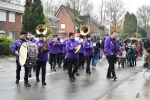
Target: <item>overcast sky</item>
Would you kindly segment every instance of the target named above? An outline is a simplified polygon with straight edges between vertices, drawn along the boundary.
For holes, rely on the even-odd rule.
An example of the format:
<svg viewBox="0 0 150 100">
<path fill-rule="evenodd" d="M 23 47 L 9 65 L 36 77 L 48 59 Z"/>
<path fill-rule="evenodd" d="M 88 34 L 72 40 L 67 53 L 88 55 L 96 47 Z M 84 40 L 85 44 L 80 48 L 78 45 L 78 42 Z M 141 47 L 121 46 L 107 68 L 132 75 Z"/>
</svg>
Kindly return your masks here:
<svg viewBox="0 0 150 100">
<path fill-rule="evenodd" d="M 150 0 L 122 0 L 125 5 L 125 7 L 127 10 L 128 11 L 131 13 L 134 12 L 132 13 L 136 13 L 136 10 L 143 5 L 147 5 L 150 6 Z M 91 0 L 89 1 L 93 2 L 95 9 L 97 8 L 97 7 L 100 2 L 100 0 Z"/>
</svg>

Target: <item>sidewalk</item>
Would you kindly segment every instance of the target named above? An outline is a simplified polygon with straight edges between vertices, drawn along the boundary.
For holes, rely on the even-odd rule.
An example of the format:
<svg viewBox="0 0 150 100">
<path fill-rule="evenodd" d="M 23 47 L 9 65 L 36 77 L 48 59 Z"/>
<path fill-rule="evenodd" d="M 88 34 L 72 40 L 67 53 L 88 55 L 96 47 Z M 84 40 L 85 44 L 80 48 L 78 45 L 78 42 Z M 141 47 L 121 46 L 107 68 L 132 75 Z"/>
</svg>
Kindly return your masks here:
<svg viewBox="0 0 150 100">
<path fill-rule="evenodd" d="M 0 57 L 0 69 L 4 69 L 4 68 L 10 68 L 10 67 L 14 67 L 14 64 L 17 64 L 15 63 L 16 59 L 15 56 L 12 56 L 12 57 Z M 13 65 L 13 66 L 12 66 Z"/>
<path fill-rule="evenodd" d="M 140 68 L 140 72 L 139 72 L 135 75 L 130 78 L 121 85 L 111 92 L 100 99 L 101 100 L 150 100 L 150 72 L 145 72 L 145 76 L 142 71 L 143 69 L 144 68 Z"/>
</svg>

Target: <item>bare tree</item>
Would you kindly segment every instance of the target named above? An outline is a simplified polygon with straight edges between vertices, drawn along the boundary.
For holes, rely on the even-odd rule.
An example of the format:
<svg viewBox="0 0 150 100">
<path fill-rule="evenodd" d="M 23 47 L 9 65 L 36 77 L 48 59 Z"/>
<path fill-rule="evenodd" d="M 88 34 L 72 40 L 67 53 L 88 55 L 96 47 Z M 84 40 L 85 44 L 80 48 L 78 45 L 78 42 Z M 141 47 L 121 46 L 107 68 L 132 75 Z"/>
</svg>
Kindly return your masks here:
<svg viewBox="0 0 150 100">
<path fill-rule="evenodd" d="M 142 27 L 147 28 L 149 25 L 150 27 L 150 6 L 143 6 L 145 5 L 141 6 L 142 7 L 138 8 L 137 12 L 136 16 L 137 14 L 137 18 L 139 23 Z"/>
<path fill-rule="evenodd" d="M 109 20 L 110 22 L 111 28 L 113 28 L 113 30 L 118 30 L 115 28 L 120 28 L 122 26 L 122 22 L 124 18 L 124 16 L 126 12 L 124 7 L 124 3 L 120 0 L 112 0 L 103 2 L 105 1 L 103 0 L 102 0 L 100 5 L 99 6 L 98 12 L 100 15 L 100 23 L 104 25 L 108 25 L 109 24 Z"/>
</svg>

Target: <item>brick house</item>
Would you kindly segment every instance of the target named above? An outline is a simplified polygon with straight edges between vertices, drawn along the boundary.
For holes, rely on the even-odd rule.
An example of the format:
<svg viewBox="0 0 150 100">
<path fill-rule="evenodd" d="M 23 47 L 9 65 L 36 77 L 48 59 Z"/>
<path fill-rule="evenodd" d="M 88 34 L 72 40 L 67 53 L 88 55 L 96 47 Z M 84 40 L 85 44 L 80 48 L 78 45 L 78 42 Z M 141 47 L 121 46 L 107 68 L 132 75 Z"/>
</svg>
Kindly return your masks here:
<svg viewBox="0 0 150 100">
<path fill-rule="evenodd" d="M 19 38 L 19 34 L 22 28 L 22 15 L 24 11 L 24 8 L 25 7 L 14 4 L 3 2 L 0 1 L 0 35 L 4 35 L 4 34 L 10 37 L 10 38 L 14 40 Z"/>
<path fill-rule="evenodd" d="M 76 15 L 78 16 L 75 16 L 73 12 L 74 12 L 74 10 L 70 8 L 63 5 L 61 6 L 60 7 L 56 13 L 55 16 L 60 19 L 58 23 L 58 27 L 57 34 L 62 36 L 64 37 L 68 35 L 70 33 L 68 32 L 73 32 L 77 33 L 83 25 L 88 25 L 90 28 L 90 34 L 97 33 L 99 33 L 105 29 L 103 25 L 100 24 L 96 21 L 89 15 L 85 16 L 80 16 L 78 12 L 76 10 Z"/>
</svg>

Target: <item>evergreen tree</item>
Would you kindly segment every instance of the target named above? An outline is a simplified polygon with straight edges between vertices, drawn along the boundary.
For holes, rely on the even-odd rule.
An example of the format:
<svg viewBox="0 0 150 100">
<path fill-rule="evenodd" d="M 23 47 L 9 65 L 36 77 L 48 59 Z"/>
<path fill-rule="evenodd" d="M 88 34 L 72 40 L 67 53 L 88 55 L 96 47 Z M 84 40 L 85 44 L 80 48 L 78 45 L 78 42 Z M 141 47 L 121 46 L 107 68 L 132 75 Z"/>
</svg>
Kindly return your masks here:
<svg viewBox="0 0 150 100">
<path fill-rule="evenodd" d="M 33 17 L 32 15 L 33 19 L 32 21 L 31 21 L 33 25 L 32 26 L 32 33 L 35 34 L 36 33 L 35 30 L 36 26 L 40 24 L 45 24 L 45 20 L 44 22 L 45 17 L 43 11 L 43 7 L 41 1 L 42 0 L 34 0 L 33 11 L 32 10 Z"/>
<path fill-rule="evenodd" d="M 138 28 L 138 33 L 142 35 L 143 38 L 146 38 L 147 37 L 147 33 L 145 29 L 141 27 Z"/>
<path fill-rule="evenodd" d="M 24 13 L 22 17 L 23 19 L 22 23 L 23 25 L 22 29 L 26 31 L 31 31 L 30 27 L 31 25 L 30 18 L 32 18 L 32 12 L 30 8 L 30 4 L 31 5 L 29 1 L 27 0 L 26 0 L 25 7 L 24 5 L 25 9 Z"/>
<path fill-rule="evenodd" d="M 131 15 L 128 11 L 126 15 L 125 15 L 124 28 L 123 26 L 124 32 L 125 33 L 127 33 L 131 35 L 132 34 L 135 32 L 136 32 L 137 26 L 137 19 L 135 15 L 132 13 Z"/>
<path fill-rule="evenodd" d="M 23 20 L 22 25 L 23 23 L 23 29 L 22 27 L 23 30 L 32 32 L 32 34 L 36 34 L 36 33 L 35 29 L 37 25 L 41 24 L 45 24 L 45 20 L 44 22 L 45 17 L 43 13 L 43 7 L 40 0 L 34 0 L 34 3 L 32 3 L 32 0 L 26 0 L 25 9 L 23 16 Z"/>
</svg>

